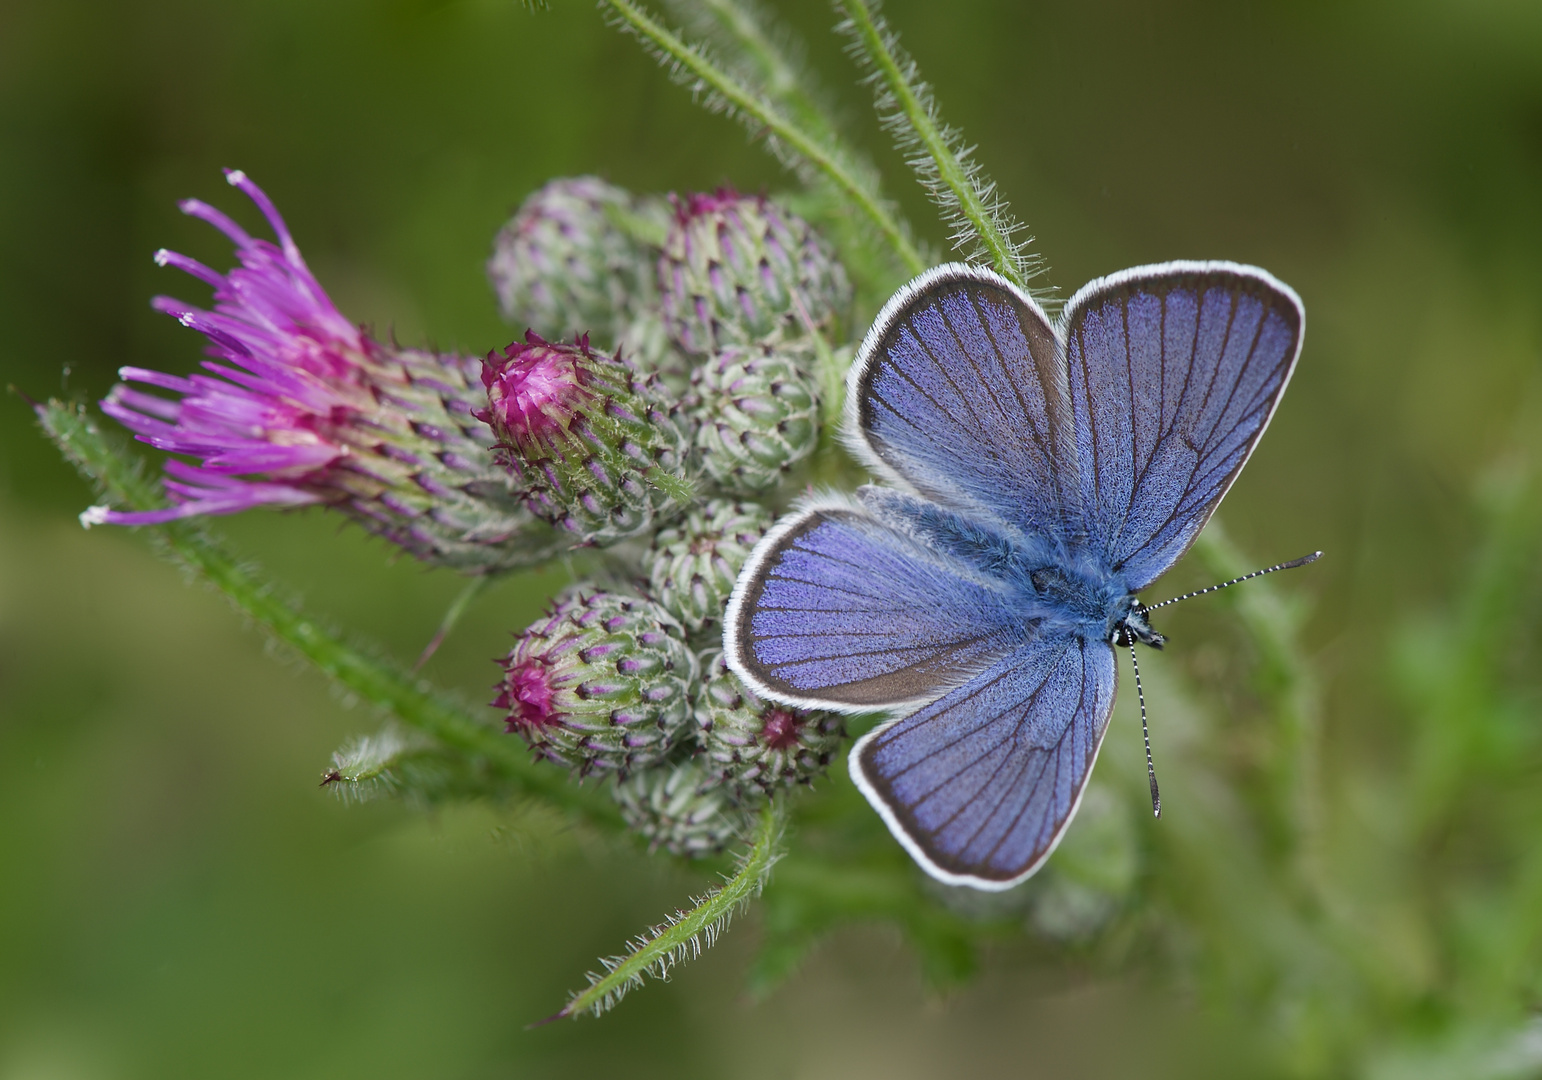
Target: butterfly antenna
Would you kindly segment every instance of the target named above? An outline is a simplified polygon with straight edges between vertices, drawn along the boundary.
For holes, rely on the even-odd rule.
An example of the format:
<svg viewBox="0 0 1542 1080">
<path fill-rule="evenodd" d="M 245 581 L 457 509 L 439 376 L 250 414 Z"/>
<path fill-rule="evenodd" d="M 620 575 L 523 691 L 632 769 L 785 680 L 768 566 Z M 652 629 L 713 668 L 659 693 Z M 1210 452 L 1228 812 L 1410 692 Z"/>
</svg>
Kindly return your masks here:
<svg viewBox="0 0 1542 1080">
<path fill-rule="evenodd" d="M 1161 805 L 1159 789 L 1155 774 L 1150 742 L 1146 706 L 1133 639 L 1130 644 L 1130 649 L 1140 711 L 1149 781 L 1154 817 L 1161 818 Z"/>
<path fill-rule="evenodd" d="M 1237 578 L 1152 605 L 1142 605 L 1143 610 L 1147 612 L 1220 590 L 1273 572 L 1295 568 L 1314 562 L 1322 556 L 1323 551 L 1317 551 L 1308 555 L 1264 569 L 1256 570 Z"/>
</svg>

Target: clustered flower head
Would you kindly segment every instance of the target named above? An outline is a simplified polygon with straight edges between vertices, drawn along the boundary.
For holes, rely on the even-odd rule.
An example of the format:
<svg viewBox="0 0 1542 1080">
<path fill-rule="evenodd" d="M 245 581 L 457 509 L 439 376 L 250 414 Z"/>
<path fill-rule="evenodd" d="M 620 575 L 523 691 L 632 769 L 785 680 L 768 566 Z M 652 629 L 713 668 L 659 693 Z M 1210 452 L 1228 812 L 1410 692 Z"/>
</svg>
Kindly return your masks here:
<svg viewBox="0 0 1542 1080">
<path fill-rule="evenodd" d="M 652 294 L 628 273 L 609 313 L 595 310 L 597 271 L 629 243 L 619 234 L 628 208 L 657 205 L 596 182 L 556 181 L 534 194 L 501 235 L 490 271 L 509 311 L 588 311 L 594 326 L 625 342 L 629 327 L 663 325 L 670 338 L 665 363 L 628 361 L 625 351 L 608 362 L 653 376 L 640 408 L 625 397 L 638 389 L 583 340 L 557 347 L 539 335 L 488 359 L 489 418 L 513 467 L 524 467 L 535 513 L 579 534 L 607 510 L 617 518 L 610 536 L 651 534 L 632 590 L 591 593 L 587 603 L 650 605 L 660 624 L 679 626 L 694 654 L 689 702 L 693 721 L 648 746 L 663 758 L 645 762 L 625 743 L 596 738 L 595 705 L 549 691 L 577 662 L 553 663 L 553 625 L 572 617 L 563 603 L 526 631 L 508 658 L 496 703 L 536 752 L 586 774 L 616 777 L 612 790 L 626 822 L 653 846 L 690 857 L 716 853 L 740 834 L 747 813 L 779 790 L 810 782 L 826 769 L 844 733 L 839 716 L 768 705 L 747 692 L 721 661 L 721 618 L 738 573 L 775 516 L 751 498 L 778 488 L 819 443 L 821 364 L 850 358 L 842 336 L 852 295 L 842 266 L 808 224 L 767 198 L 730 191 L 675 199 L 655 261 L 657 290 Z M 593 425 L 614 414 L 631 423 L 673 389 L 675 411 L 649 415 L 657 431 L 667 416 L 688 440 L 679 456 L 704 492 L 682 515 L 665 502 L 647 522 L 626 528 L 624 508 L 642 517 L 640 496 L 648 492 L 646 438 L 595 437 Z M 633 447 L 619 469 L 608 469 L 594 451 L 601 444 Z M 683 363 L 690 391 L 681 395 L 670 363 Z"/>
<path fill-rule="evenodd" d="M 222 274 L 178 253 L 159 252 L 157 262 L 183 270 L 215 290 L 209 311 L 162 297 L 154 305 L 205 335 L 209 360 L 187 377 L 128 367 L 102 407 L 145 442 L 166 451 L 166 508 L 132 511 L 92 507 L 84 522 L 140 525 L 267 505 L 331 507 L 420 559 L 472 573 L 499 573 L 578 548 L 605 549 L 606 584 L 581 583 L 521 634 L 505 658 L 493 705 L 537 756 L 609 787 L 626 822 L 652 846 L 691 857 L 714 853 L 739 836 L 748 813 L 781 791 L 821 775 L 844 734 L 838 717 L 765 704 L 747 691 L 721 661 L 721 618 L 737 574 L 775 516 L 761 500 L 789 484 L 820 439 L 823 387 L 841 385 L 852 294 L 842 265 L 809 224 L 771 199 L 722 189 L 711 195 L 637 196 L 591 176 L 554 180 L 531 196 L 498 235 L 488 271 L 502 310 L 520 336 L 478 358 L 385 344 L 340 314 L 307 267 L 277 208 L 242 172 L 228 172 L 229 181 L 258 205 L 277 241 L 253 237 L 220 211 L 193 199 L 181 208 L 221 230 L 235 245 L 238 266 Z"/>
</svg>

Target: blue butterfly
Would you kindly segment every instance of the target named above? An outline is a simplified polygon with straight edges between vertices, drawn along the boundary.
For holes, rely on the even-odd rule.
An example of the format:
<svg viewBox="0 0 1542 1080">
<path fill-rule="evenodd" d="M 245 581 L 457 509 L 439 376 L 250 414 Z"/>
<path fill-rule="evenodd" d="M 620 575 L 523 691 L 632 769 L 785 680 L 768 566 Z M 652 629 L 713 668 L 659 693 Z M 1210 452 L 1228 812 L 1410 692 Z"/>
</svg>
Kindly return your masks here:
<svg viewBox="0 0 1542 1080">
<path fill-rule="evenodd" d="M 1242 469 L 1280 401 L 1300 351 L 1305 313 L 1297 293 L 1261 269 L 1224 262 L 1168 262 L 1099 278 L 1074 295 L 1057 325 L 1019 288 L 991 271 L 963 264 L 937 266 L 903 287 L 885 306 L 862 344 L 849 375 L 845 435 L 850 449 L 887 484 L 865 486 L 850 496 L 816 496 L 780 521 L 751 554 L 738 580 L 724 620 L 727 663 L 757 695 L 796 706 L 857 712 L 886 708 L 899 714 L 855 743 L 850 775 L 898 839 L 927 872 L 944 882 L 1000 891 L 1037 871 L 1073 818 L 1107 727 L 1117 687 L 1114 646 L 1163 645 L 1137 597 L 1188 549 Z"/>
</svg>

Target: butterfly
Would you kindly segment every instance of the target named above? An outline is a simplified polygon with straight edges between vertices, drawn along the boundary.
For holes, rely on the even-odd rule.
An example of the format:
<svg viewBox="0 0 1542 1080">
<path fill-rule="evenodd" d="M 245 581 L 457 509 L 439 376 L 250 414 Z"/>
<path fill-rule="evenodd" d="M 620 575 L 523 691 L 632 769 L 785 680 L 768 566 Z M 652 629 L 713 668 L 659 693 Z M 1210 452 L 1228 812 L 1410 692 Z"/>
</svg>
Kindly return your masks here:
<svg viewBox="0 0 1542 1080">
<path fill-rule="evenodd" d="M 1126 270 L 1085 285 L 1053 323 L 1034 300 L 999 274 L 973 265 L 946 264 L 920 275 L 889 299 L 863 342 L 849 374 L 843 435 L 850 449 L 881 480 L 850 495 L 813 495 L 775 525 L 746 560 L 726 611 L 724 641 L 729 666 L 755 694 L 790 705 L 848 712 L 891 711 L 894 716 L 857 741 L 850 753 L 850 775 L 895 836 L 925 870 L 945 883 L 999 891 L 1027 879 L 1053 851 L 1076 812 L 1108 725 L 1116 690 L 1116 647 L 1163 646 L 1137 597 L 1188 550 L 1242 469 L 1279 403 L 1300 352 L 1305 313 L 1297 293 L 1261 269 L 1227 262 L 1170 262 Z"/>
</svg>

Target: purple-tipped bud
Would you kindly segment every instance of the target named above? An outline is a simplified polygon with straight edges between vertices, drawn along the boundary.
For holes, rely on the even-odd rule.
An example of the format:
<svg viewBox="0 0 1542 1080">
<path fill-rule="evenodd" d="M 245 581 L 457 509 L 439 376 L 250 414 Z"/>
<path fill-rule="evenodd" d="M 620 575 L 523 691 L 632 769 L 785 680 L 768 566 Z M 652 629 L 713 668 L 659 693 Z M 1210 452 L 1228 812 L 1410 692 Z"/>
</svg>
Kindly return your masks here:
<svg viewBox="0 0 1542 1080">
<path fill-rule="evenodd" d="M 596 592 L 570 594 L 524 632 L 503 664 L 505 672 L 492 705 L 504 711 L 509 732 L 521 735 L 538 754 L 584 774 L 594 771 L 626 771 L 660 762 L 691 730 L 692 700 L 697 672 L 695 657 L 684 643 L 683 629 L 661 607 L 647 599 Z"/>
<path fill-rule="evenodd" d="M 559 723 L 554 700 L 556 688 L 550 665 L 543 656 L 529 655 L 522 659 L 510 661 L 498 695 L 491 705 L 507 712 L 507 732 L 536 732 Z"/>
<path fill-rule="evenodd" d="M 486 409 L 480 413 L 499 437 L 500 444 L 517 452 L 526 461 L 558 453 L 571 442 L 573 426 L 585 410 L 592 410 L 600 394 L 586 385 L 597 381 L 604 366 L 588 349 L 587 338 L 580 337 L 574 346 L 548 344 L 532 331 L 527 333 L 525 344 L 513 343 L 502 351 L 489 353 L 483 366 L 482 381 L 489 397 Z M 614 371 L 618 385 L 630 382 L 628 372 Z"/>
<path fill-rule="evenodd" d="M 671 214 L 667 201 L 658 197 L 640 197 L 592 176 L 554 179 L 530 195 L 497 236 L 487 270 L 505 317 L 517 326 L 534 329 L 550 338 L 573 338 L 583 334 L 620 352 L 641 371 L 684 369 L 664 330 L 654 263 Z"/>
<path fill-rule="evenodd" d="M 825 771 L 845 734 L 842 719 L 838 714 L 797 709 L 762 701 L 747 690 L 727 667 L 721 652 L 714 651 L 701 656 L 702 681 L 695 708 L 705 760 L 714 768 L 722 783 L 746 796 L 771 792 L 796 784 L 807 784 Z"/>
<path fill-rule="evenodd" d="M 389 346 L 374 340 L 339 313 L 311 273 L 272 202 L 242 172 L 230 171 L 227 178 L 258 205 L 279 241 L 255 239 L 222 213 L 197 200 L 185 201 L 182 210 L 219 228 L 235 243 L 239 265 L 223 275 L 175 252 L 159 252 L 156 259 L 213 286 L 215 305 L 207 311 L 161 296 L 153 305 L 209 338 L 204 372 L 185 377 L 127 367 L 101 408 L 153 447 L 199 460 L 198 464 L 168 460 L 164 485 L 174 505 L 162 510 L 123 513 L 95 506 L 82 515 L 83 523 L 154 524 L 201 514 L 227 514 L 259 505 L 327 504 L 424 560 L 477 573 L 539 562 L 562 547 L 558 537 L 529 514 L 516 480 L 494 460 L 491 435 L 471 414 L 482 398 L 477 360 Z"/>
<path fill-rule="evenodd" d="M 487 393 L 485 406 L 475 412 L 496 433 L 502 462 L 521 479 L 531 511 L 585 543 L 606 544 L 645 532 L 690 504 L 692 489 L 684 474 L 689 441 L 679 406 L 670 404 L 655 377 L 644 378 L 623 362 L 592 351 L 583 336 L 573 344 L 549 343 L 531 330 L 524 341 L 487 355 L 481 375 Z"/>
<path fill-rule="evenodd" d="M 772 343 L 806 337 L 812 328 L 829 336 L 850 308 L 851 290 L 844 268 L 807 222 L 764 196 L 744 196 L 725 188 L 712 195 L 697 194 L 674 200 L 676 213 L 658 264 L 664 311 L 671 335 L 685 352 L 706 357 L 729 343 Z"/>
</svg>

